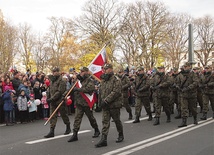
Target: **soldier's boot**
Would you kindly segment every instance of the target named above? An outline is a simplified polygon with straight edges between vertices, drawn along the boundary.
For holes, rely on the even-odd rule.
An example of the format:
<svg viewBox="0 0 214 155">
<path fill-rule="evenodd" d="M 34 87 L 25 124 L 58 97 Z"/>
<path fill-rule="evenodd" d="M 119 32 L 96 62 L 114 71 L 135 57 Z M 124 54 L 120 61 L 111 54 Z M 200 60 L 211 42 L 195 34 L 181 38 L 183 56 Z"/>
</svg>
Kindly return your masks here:
<svg viewBox="0 0 214 155">
<path fill-rule="evenodd" d="M 177 119 L 180 119 L 181 117 L 181 111 L 179 109 L 178 114 L 173 118 Z"/>
<path fill-rule="evenodd" d="M 139 123 L 140 121 L 139 116 L 136 116 L 135 121 L 134 119 L 133 123 Z"/>
<path fill-rule="evenodd" d="M 129 118 L 127 119 L 132 120 L 133 117 L 132 112 L 129 112 Z"/>
<path fill-rule="evenodd" d="M 156 119 L 153 125 L 159 125 L 160 123 L 159 117 L 156 117 Z"/>
<path fill-rule="evenodd" d="M 197 116 L 192 117 L 194 118 L 194 124 L 197 125 L 198 124 L 197 117 Z"/>
<path fill-rule="evenodd" d="M 182 123 L 177 127 L 186 127 L 187 125 L 187 118 L 182 118 Z"/>
<path fill-rule="evenodd" d="M 54 137 L 54 127 L 51 127 L 49 133 L 48 134 L 43 137 L 45 138 L 49 138 Z"/>
<path fill-rule="evenodd" d="M 94 146 L 96 147 L 100 147 L 107 146 L 107 135 L 102 135 L 101 140 Z"/>
<path fill-rule="evenodd" d="M 95 128 L 95 131 L 93 136 L 91 137 L 94 138 L 99 137 L 100 133 L 99 129 L 97 128 Z"/>
<path fill-rule="evenodd" d="M 150 112 L 149 117 L 147 120 L 148 121 L 152 121 L 152 114 Z"/>
<path fill-rule="evenodd" d="M 207 120 L 207 113 L 203 113 L 203 116 L 199 119 L 203 120 Z"/>
<path fill-rule="evenodd" d="M 167 115 L 167 122 L 166 120 L 167 123 L 171 122 L 171 118 L 170 115 Z"/>
<path fill-rule="evenodd" d="M 122 132 L 120 133 L 119 134 L 119 135 L 116 141 L 116 143 L 119 143 L 123 141 L 124 140 L 124 136 Z"/>
<path fill-rule="evenodd" d="M 64 134 L 65 135 L 69 134 L 71 132 L 70 123 L 66 124 L 66 130 Z"/>
<path fill-rule="evenodd" d="M 70 142 L 78 141 L 78 132 L 74 131 L 73 132 L 73 136 L 72 134 L 71 138 L 67 141 Z"/>
</svg>

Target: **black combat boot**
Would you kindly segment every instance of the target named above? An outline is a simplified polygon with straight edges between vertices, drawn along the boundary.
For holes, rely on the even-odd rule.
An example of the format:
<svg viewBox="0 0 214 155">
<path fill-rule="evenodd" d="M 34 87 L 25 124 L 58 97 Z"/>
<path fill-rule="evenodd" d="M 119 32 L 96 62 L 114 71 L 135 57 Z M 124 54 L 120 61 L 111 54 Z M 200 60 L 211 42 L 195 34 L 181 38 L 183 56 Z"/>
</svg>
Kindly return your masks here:
<svg viewBox="0 0 214 155">
<path fill-rule="evenodd" d="M 50 131 L 46 136 L 45 134 L 44 138 L 49 138 L 54 137 L 54 127 L 52 127 L 51 126 Z"/>
<path fill-rule="evenodd" d="M 129 112 L 129 118 L 127 119 L 132 120 L 133 117 L 132 112 Z"/>
<path fill-rule="evenodd" d="M 178 114 L 173 118 L 178 119 L 182 118 L 181 117 L 181 112 L 182 111 L 178 110 Z"/>
<path fill-rule="evenodd" d="M 99 137 L 100 133 L 99 129 L 97 128 L 95 128 L 95 131 L 93 136 L 91 137 L 94 138 Z"/>
<path fill-rule="evenodd" d="M 153 125 L 159 125 L 160 124 L 159 117 L 156 117 L 156 119 Z"/>
<path fill-rule="evenodd" d="M 124 140 L 124 136 L 122 132 L 120 133 L 119 134 L 119 135 L 116 141 L 116 143 L 119 143 L 123 141 Z"/>
<path fill-rule="evenodd" d="M 203 113 L 203 116 L 199 119 L 203 120 L 207 120 L 207 113 Z"/>
<path fill-rule="evenodd" d="M 192 117 L 194 118 L 194 124 L 197 125 L 198 124 L 197 117 L 197 116 Z"/>
<path fill-rule="evenodd" d="M 102 135 L 101 140 L 94 146 L 96 147 L 100 147 L 107 146 L 107 135 Z"/>
<path fill-rule="evenodd" d="M 65 135 L 69 134 L 71 132 L 70 123 L 66 124 L 66 130 L 64 134 Z"/>
<path fill-rule="evenodd" d="M 140 116 L 136 116 L 135 121 L 134 119 L 133 123 L 139 123 L 140 122 L 139 117 Z"/>
<path fill-rule="evenodd" d="M 148 121 L 152 121 L 152 114 L 150 112 L 149 117 L 147 120 Z"/>
<path fill-rule="evenodd" d="M 78 135 L 77 137 L 78 132 L 74 131 L 73 130 L 73 134 L 72 137 L 67 141 L 69 142 L 73 142 L 78 140 Z"/>
<path fill-rule="evenodd" d="M 182 118 L 182 123 L 177 127 L 186 127 L 187 125 L 187 118 Z"/>
<path fill-rule="evenodd" d="M 171 122 L 171 118 L 170 115 L 167 115 L 167 122 L 166 120 L 167 123 Z"/>
</svg>

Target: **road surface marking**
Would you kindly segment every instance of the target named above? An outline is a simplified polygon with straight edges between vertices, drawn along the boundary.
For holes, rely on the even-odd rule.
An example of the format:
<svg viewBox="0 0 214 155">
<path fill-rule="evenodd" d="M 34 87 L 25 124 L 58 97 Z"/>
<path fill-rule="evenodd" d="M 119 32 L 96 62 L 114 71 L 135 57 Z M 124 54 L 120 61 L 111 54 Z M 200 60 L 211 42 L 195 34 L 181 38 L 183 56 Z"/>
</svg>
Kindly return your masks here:
<svg viewBox="0 0 214 155">
<path fill-rule="evenodd" d="M 38 143 L 52 140 L 61 138 L 71 136 L 73 133 L 66 135 L 61 135 L 50 138 L 45 138 L 32 141 L 26 142 L 24 143 L 29 144 L 34 144 Z M 91 132 L 91 130 L 82 130 L 84 131 L 79 131 L 78 134 L 87 133 L 87 132 Z"/>
<path fill-rule="evenodd" d="M 141 120 L 139 121 L 146 120 L 150 117 L 144 117 L 139 119 Z M 134 119 L 132 120 L 126 121 L 123 123 L 133 123 Z M 154 117 L 154 116 L 155 115 L 151 116 Z"/>
<path fill-rule="evenodd" d="M 157 136 L 141 141 L 124 147 L 108 152 L 102 155 L 111 155 L 115 154 L 119 155 L 119 153 L 120 152 L 121 152 L 120 155 L 124 155 L 129 154 L 144 148 L 161 142 L 177 136 L 185 133 L 190 131 L 201 127 L 214 122 L 213 118 L 210 118 L 205 121 L 200 121 L 198 125 L 194 125 L 194 124 L 186 126 L 188 127 L 179 128 L 174 130 Z M 126 152 L 122 152 L 123 151 L 125 151 Z M 126 151 L 124 150 L 128 150 Z M 146 143 L 148 144 L 145 144 Z"/>
</svg>

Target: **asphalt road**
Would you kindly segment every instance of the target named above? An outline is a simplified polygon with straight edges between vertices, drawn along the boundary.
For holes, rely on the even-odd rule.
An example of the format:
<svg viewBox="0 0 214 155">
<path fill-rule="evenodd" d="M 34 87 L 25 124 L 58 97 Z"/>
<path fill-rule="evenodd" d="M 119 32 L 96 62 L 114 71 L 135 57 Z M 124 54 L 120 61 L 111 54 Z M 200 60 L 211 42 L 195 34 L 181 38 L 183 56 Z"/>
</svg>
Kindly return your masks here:
<svg viewBox="0 0 214 155">
<path fill-rule="evenodd" d="M 108 147 L 96 148 L 94 146 L 101 138 L 92 138 L 94 131 L 90 125 L 86 116 L 84 116 L 79 134 L 78 136 L 79 140 L 75 142 L 69 143 L 67 141 L 70 137 L 72 133 L 69 135 L 63 135 L 65 128 L 61 118 L 59 116 L 55 133 L 55 138 L 45 139 L 42 137 L 49 132 L 49 124 L 44 126 L 45 120 L 39 120 L 32 123 L 22 124 L 17 124 L 13 126 L 8 126 L 0 125 L 0 155 L 78 155 L 124 155 L 128 154 L 137 155 L 214 155 L 214 119 L 211 118 L 213 112 L 209 111 L 207 121 L 199 121 L 199 125 L 193 125 L 193 118 L 189 117 L 187 121 L 189 126 L 182 128 L 176 127 L 181 123 L 181 119 L 177 120 L 173 117 L 177 114 L 173 114 L 171 123 L 166 123 L 166 118 L 165 113 L 162 113 L 160 120 L 160 125 L 156 126 L 153 126 L 154 119 L 150 122 L 146 120 L 147 117 L 144 110 L 142 112 L 141 122 L 133 125 L 132 121 L 128 121 L 128 115 L 124 108 L 121 111 L 121 119 L 123 123 L 125 139 L 122 143 L 114 143 L 118 135 L 113 121 L 111 124 L 108 139 Z M 101 131 L 102 126 L 101 120 L 102 118 L 102 113 L 94 113 Z M 70 115 L 71 128 L 74 121 L 74 115 Z M 198 118 L 200 118 L 202 114 L 199 113 Z"/>
</svg>

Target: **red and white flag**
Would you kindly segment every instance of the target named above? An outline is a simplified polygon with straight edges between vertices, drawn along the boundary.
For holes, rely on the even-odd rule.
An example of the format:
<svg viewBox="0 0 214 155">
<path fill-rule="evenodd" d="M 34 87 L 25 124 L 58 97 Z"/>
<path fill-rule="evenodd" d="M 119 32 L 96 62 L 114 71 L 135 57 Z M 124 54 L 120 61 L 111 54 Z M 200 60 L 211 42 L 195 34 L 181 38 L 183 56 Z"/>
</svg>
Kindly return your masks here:
<svg viewBox="0 0 214 155">
<path fill-rule="evenodd" d="M 88 104 L 91 110 L 94 104 L 97 100 L 97 99 L 94 93 L 91 94 L 93 95 L 90 95 L 87 93 L 80 92 L 81 96 L 85 99 Z M 82 86 L 81 82 L 79 80 L 76 85 L 77 88 L 81 88 Z"/>
<path fill-rule="evenodd" d="M 106 50 L 107 49 L 103 48 L 92 61 L 90 65 L 88 67 L 90 71 L 91 71 L 93 75 L 97 77 L 99 80 L 102 73 L 103 74 L 102 66 L 106 63 L 107 63 L 107 59 Z"/>
<path fill-rule="evenodd" d="M 90 71 L 91 71 L 94 76 L 96 76 L 99 80 L 102 73 L 103 74 L 102 66 L 106 63 L 107 63 L 107 59 L 106 52 L 105 48 L 102 48 L 102 49 L 92 61 L 90 65 L 88 67 Z M 80 92 L 80 93 L 84 99 L 85 99 L 88 104 L 91 110 L 94 104 L 97 100 L 96 95 L 93 93 L 92 95 L 88 95 L 90 94 Z M 79 88 L 83 87 L 82 86 L 79 80 L 76 85 Z"/>
</svg>

